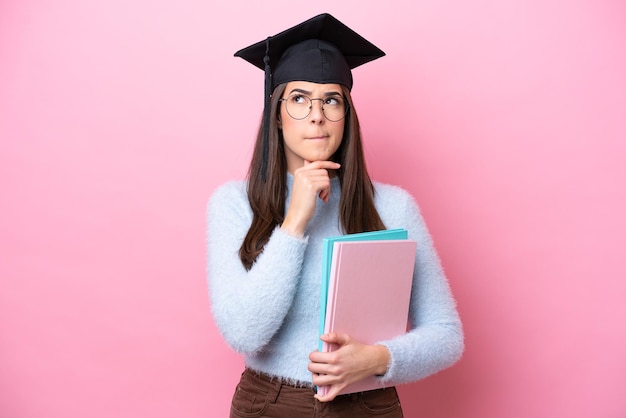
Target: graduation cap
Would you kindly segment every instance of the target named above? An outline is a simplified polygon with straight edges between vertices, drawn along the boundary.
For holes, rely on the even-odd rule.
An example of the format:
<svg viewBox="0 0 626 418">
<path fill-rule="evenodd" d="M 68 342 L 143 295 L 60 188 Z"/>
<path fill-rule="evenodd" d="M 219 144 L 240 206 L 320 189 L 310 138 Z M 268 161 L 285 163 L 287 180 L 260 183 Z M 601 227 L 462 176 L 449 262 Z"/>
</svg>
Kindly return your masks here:
<svg viewBox="0 0 626 418">
<path fill-rule="evenodd" d="M 270 99 L 271 93 L 277 85 L 291 81 L 306 81 L 324 84 L 330 83 L 343 85 L 351 90 L 353 83 L 351 69 L 383 56 L 384 52 L 338 20 L 325 12 L 293 27 L 238 51 L 234 55 L 244 59 L 265 72 L 265 96 L 263 122 L 264 129 L 263 148 L 263 180 L 265 180 L 268 154 Z"/>
</svg>

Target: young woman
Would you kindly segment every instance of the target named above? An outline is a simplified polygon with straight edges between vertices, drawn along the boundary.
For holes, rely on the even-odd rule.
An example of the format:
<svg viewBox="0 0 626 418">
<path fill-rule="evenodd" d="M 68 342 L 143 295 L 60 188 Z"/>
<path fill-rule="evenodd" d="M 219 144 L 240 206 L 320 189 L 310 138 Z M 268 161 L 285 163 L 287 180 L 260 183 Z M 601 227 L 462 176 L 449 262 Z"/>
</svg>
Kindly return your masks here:
<svg viewBox="0 0 626 418">
<path fill-rule="evenodd" d="M 208 206 L 208 272 L 212 311 L 218 327 L 230 347 L 244 355 L 246 367 L 232 400 L 231 417 L 296 417 L 351 416 L 402 417 L 402 411 L 394 385 L 419 380 L 455 363 L 463 351 L 463 332 L 453 298 L 429 234 L 413 197 L 398 187 L 371 182 L 366 169 L 357 114 L 350 95 L 353 68 L 385 54 L 330 15 L 323 14 L 236 53 L 266 72 L 266 105 L 247 180 L 227 183 L 214 192 Z M 418 244 L 410 306 L 410 330 L 404 335 L 369 346 L 342 334 L 318 335 L 322 239 L 334 235 L 404 227 Z M 375 375 L 387 388 L 336 396 L 345 386 Z M 341 348 L 326 354 L 316 350 L 320 338 Z M 326 396 L 316 395 L 315 386 L 330 386 Z"/>
</svg>

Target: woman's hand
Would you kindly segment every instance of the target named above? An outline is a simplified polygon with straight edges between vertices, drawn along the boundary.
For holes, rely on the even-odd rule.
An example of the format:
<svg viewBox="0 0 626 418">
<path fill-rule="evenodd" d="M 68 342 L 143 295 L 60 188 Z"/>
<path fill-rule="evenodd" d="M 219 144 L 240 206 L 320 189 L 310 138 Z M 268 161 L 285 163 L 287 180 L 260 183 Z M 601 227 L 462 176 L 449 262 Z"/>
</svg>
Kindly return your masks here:
<svg viewBox="0 0 626 418">
<path fill-rule="evenodd" d="M 374 375 L 382 375 L 386 372 L 390 359 L 390 354 L 387 348 L 381 345 L 366 345 L 355 341 L 346 334 L 330 333 L 319 337 L 325 342 L 339 346 L 335 351 L 327 352 L 314 351 L 309 356 L 310 362 L 307 370 L 313 373 L 313 384 L 317 386 L 332 386 L 325 396 L 314 395 L 321 403 L 333 400 L 339 392 L 349 385 Z"/>
<path fill-rule="evenodd" d="M 340 164 L 330 161 L 319 161 L 311 162 L 304 160 L 304 166 L 294 171 L 294 181 L 290 204 L 286 215 L 281 227 L 292 235 L 299 236 L 303 236 L 308 223 L 314 215 L 318 196 L 324 203 L 328 201 L 330 194 L 330 178 L 328 170 L 335 170 L 339 168 Z"/>
</svg>

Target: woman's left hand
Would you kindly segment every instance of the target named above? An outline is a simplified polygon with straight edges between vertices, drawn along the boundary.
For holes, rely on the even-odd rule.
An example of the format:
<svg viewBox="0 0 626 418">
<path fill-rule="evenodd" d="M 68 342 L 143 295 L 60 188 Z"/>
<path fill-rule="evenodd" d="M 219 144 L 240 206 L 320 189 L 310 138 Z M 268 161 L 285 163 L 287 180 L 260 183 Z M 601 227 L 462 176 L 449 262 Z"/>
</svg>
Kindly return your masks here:
<svg viewBox="0 0 626 418">
<path fill-rule="evenodd" d="M 390 360 L 390 355 L 388 349 L 381 345 L 368 345 L 359 343 L 346 334 L 330 333 L 319 337 L 325 342 L 339 346 L 336 350 L 329 352 L 314 351 L 309 356 L 310 362 L 307 370 L 313 373 L 313 384 L 317 386 L 331 386 L 327 394 L 324 396 L 314 395 L 321 403 L 333 400 L 339 392 L 349 385 L 374 375 L 381 375 L 385 373 Z"/>
</svg>

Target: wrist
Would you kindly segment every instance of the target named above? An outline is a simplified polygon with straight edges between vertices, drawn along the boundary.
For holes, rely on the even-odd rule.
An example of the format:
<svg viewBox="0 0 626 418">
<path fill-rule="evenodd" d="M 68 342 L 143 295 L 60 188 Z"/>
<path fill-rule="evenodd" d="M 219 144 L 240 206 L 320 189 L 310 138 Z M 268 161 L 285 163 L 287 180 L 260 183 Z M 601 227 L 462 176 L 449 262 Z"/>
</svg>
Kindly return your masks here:
<svg viewBox="0 0 626 418">
<path fill-rule="evenodd" d="M 286 233 L 291 236 L 299 239 L 304 237 L 304 229 L 290 224 L 286 222 L 283 222 L 280 226 L 281 229 Z"/>
<path fill-rule="evenodd" d="M 298 222 L 287 216 L 284 220 L 280 226 L 280 228 L 288 234 L 297 238 L 303 238 L 305 233 L 306 223 Z"/>
<path fill-rule="evenodd" d="M 375 345 L 378 349 L 379 355 L 379 361 L 377 367 L 375 371 L 375 375 L 380 377 L 386 375 L 390 367 L 391 363 L 391 356 L 389 350 L 386 346 L 380 345 Z"/>
</svg>

